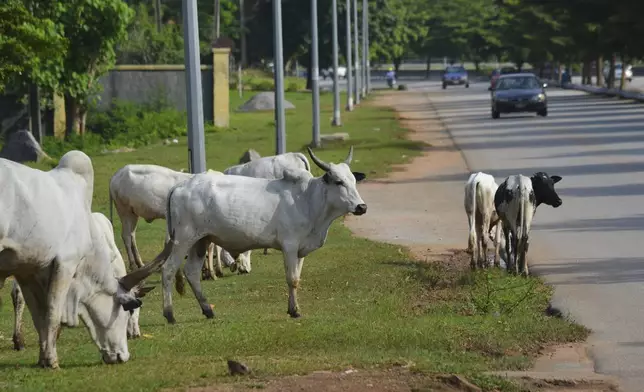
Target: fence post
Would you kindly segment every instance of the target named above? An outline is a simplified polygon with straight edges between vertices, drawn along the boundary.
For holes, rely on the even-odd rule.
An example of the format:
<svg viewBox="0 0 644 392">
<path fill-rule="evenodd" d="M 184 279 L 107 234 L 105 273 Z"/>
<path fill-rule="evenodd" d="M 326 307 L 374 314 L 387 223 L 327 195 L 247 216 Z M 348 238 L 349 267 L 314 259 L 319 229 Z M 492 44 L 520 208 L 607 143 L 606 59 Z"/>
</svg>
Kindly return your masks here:
<svg viewBox="0 0 644 392">
<path fill-rule="evenodd" d="M 229 127 L 229 88 L 229 64 L 230 48 L 212 48 L 213 58 L 213 122 L 216 127 Z"/>
</svg>

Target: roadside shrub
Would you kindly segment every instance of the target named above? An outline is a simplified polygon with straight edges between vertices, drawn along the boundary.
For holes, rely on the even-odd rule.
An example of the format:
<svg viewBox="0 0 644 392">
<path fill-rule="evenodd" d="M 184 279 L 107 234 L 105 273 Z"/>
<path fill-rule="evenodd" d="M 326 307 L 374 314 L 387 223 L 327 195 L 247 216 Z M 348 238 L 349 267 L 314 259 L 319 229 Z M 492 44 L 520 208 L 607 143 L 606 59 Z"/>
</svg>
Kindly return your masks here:
<svg viewBox="0 0 644 392">
<path fill-rule="evenodd" d="M 146 145 L 162 139 L 181 136 L 187 133 L 186 117 L 183 112 L 170 108 L 162 102 L 153 102 L 143 105 L 120 101 L 115 101 L 113 108 L 106 112 L 93 112 L 88 115 L 87 125 L 89 132 L 101 137 L 104 144 L 113 147 L 130 147 L 134 148 Z"/>
<path fill-rule="evenodd" d="M 293 81 L 290 81 L 287 86 L 286 89 L 287 92 L 296 92 L 300 90 L 300 86 L 297 82 Z"/>
</svg>

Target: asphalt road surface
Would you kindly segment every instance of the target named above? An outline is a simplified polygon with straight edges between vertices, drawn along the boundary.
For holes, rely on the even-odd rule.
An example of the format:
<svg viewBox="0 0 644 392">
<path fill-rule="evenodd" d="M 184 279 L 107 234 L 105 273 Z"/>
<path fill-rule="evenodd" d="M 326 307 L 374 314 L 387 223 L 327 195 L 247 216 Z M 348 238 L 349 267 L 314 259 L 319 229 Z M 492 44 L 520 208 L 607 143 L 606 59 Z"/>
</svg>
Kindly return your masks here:
<svg viewBox="0 0 644 392">
<path fill-rule="evenodd" d="M 637 77 L 638 76 L 634 77 L 632 81 L 626 83 L 626 88 L 638 89 L 644 91 L 644 77 L 641 76 Z M 581 77 L 573 77 L 572 79 L 573 83 L 581 83 Z M 593 78 L 594 82 L 595 78 Z M 619 85 L 618 83 L 617 86 Z"/>
<path fill-rule="evenodd" d="M 564 204 L 557 209 L 542 204 L 534 217 L 529 255 L 535 262 L 530 271 L 538 273 L 555 286 L 554 305 L 594 331 L 590 339 L 597 372 L 619 376 L 625 391 L 644 391 L 644 105 L 607 98 L 600 98 L 569 90 L 548 89 L 549 115 L 545 118 L 530 114 L 503 115 L 497 120 L 491 119 L 487 83 L 472 84 L 469 89 L 458 87 L 441 90 L 437 83 L 409 83 L 410 89 L 433 91 L 431 98 L 473 171 L 483 171 L 494 175 L 499 183 L 508 175 L 521 173 L 527 175 L 540 171 L 561 175 L 564 179 L 556 186 Z M 461 178 L 464 184 L 467 176 Z"/>
</svg>

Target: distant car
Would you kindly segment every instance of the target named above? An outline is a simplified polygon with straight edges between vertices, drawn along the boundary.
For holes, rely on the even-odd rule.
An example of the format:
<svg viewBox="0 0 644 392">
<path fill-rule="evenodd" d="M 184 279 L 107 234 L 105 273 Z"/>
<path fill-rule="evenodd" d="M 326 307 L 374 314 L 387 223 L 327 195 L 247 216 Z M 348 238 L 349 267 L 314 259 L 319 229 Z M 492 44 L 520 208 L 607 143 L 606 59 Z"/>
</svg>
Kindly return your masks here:
<svg viewBox="0 0 644 392">
<path fill-rule="evenodd" d="M 614 76 L 616 81 L 621 80 L 623 67 L 624 66 L 620 63 L 615 64 Z M 625 78 L 628 82 L 632 82 L 633 75 L 632 66 L 627 64 L 625 74 Z M 606 65 L 603 69 L 603 73 L 605 80 L 609 78 L 610 66 Z"/>
<path fill-rule="evenodd" d="M 329 67 L 329 68 L 321 70 L 320 75 L 325 79 L 329 78 L 333 78 L 333 67 Z M 347 68 L 343 66 L 338 66 L 338 77 L 341 79 L 346 78 L 347 70 Z"/>
<path fill-rule="evenodd" d="M 495 69 L 491 72 L 490 79 L 490 85 L 488 89 L 490 91 L 494 88 L 496 81 L 499 77 L 500 76 L 504 74 L 509 74 L 516 73 L 518 72 L 516 68 L 512 67 L 504 67 Z"/>
<path fill-rule="evenodd" d="M 498 119 L 502 113 L 532 112 L 544 117 L 547 116 L 548 110 L 547 97 L 545 91 L 547 84 L 543 82 L 533 74 L 520 73 L 500 75 L 491 93 L 491 114 L 493 119 Z"/>
<path fill-rule="evenodd" d="M 445 89 L 447 85 L 465 85 L 466 88 L 469 88 L 469 80 L 467 72 L 463 66 L 448 66 L 445 70 L 442 77 L 442 88 Z"/>
</svg>

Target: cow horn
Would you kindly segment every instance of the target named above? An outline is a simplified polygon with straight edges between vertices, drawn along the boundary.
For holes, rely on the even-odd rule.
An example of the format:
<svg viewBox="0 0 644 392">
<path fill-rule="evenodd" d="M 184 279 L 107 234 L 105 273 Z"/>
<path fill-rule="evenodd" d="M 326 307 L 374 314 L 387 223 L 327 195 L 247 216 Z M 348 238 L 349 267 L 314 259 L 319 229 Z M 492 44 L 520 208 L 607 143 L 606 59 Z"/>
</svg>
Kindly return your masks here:
<svg viewBox="0 0 644 392">
<path fill-rule="evenodd" d="M 353 157 L 353 146 L 350 146 L 350 150 L 348 155 L 344 162 L 345 164 L 350 165 L 351 162 Z"/>
<path fill-rule="evenodd" d="M 327 173 L 330 169 L 330 167 L 328 163 L 326 163 L 318 158 L 317 158 L 309 146 L 307 149 L 311 158 L 316 165 Z"/>
<path fill-rule="evenodd" d="M 143 267 L 128 274 L 119 279 L 120 285 L 127 291 L 131 290 L 163 265 L 169 256 L 172 250 L 174 242 L 174 231 L 173 231 L 169 241 L 165 245 L 162 251 L 152 262 L 148 263 Z"/>
</svg>

